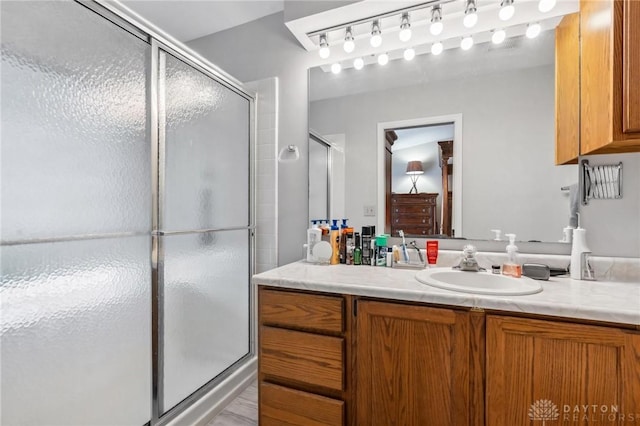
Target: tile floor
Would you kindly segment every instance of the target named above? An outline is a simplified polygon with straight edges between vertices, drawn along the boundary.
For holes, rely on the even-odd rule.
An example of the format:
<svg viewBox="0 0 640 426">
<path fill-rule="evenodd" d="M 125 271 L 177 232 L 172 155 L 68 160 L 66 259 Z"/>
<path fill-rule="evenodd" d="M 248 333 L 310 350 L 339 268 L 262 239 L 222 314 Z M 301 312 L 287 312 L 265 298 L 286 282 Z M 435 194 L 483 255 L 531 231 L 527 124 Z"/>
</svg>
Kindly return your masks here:
<svg viewBox="0 0 640 426">
<path fill-rule="evenodd" d="M 258 426 L 257 382 L 254 382 L 248 387 L 237 397 L 219 414 L 206 426 Z"/>
</svg>

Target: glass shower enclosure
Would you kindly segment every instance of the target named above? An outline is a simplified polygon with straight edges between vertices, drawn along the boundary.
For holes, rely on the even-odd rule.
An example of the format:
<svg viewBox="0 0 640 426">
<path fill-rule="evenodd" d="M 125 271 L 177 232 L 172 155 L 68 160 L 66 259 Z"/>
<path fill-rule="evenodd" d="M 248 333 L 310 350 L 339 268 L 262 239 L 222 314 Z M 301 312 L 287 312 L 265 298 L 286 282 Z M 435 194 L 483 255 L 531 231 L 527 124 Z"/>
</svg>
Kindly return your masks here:
<svg viewBox="0 0 640 426">
<path fill-rule="evenodd" d="M 0 363 L 1 423 L 9 425 L 150 425 L 164 424 L 255 356 L 252 344 L 253 296 L 249 282 L 253 269 L 253 169 L 254 99 L 238 82 L 121 12 L 93 2 L 42 2 L 0 1 L 1 27 L 0 267 L 1 329 Z"/>
</svg>

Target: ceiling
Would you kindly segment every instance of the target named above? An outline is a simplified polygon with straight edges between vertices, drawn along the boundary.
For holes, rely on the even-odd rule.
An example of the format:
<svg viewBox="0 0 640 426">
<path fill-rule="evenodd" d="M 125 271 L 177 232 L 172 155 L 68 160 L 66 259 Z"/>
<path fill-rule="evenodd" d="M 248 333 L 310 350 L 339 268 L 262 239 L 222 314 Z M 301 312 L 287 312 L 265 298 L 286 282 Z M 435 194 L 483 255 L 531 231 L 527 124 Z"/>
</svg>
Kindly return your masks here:
<svg viewBox="0 0 640 426">
<path fill-rule="evenodd" d="M 197 1 L 187 0 L 166 0 L 162 1 L 154 0 L 121 0 L 120 3 L 129 8 L 142 17 L 181 42 L 185 42 L 256 20 L 265 16 L 282 11 L 284 7 L 284 0 L 201 0 Z"/>
</svg>

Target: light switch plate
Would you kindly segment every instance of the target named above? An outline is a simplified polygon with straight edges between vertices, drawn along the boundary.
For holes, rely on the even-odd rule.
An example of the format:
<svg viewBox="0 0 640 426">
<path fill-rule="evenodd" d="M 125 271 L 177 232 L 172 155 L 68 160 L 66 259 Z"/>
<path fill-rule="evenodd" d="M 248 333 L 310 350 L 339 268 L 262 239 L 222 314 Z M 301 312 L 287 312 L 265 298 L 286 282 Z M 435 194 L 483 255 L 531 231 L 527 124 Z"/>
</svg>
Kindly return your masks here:
<svg viewBox="0 0 640 426">
<path fill-rule="evenodd" d="M 376 214 L 376 210 L 375 206 L 369 205 L 365 205 L 363 209 L 363 215 L 366 216 L 375 216 Z"/>
</svg>

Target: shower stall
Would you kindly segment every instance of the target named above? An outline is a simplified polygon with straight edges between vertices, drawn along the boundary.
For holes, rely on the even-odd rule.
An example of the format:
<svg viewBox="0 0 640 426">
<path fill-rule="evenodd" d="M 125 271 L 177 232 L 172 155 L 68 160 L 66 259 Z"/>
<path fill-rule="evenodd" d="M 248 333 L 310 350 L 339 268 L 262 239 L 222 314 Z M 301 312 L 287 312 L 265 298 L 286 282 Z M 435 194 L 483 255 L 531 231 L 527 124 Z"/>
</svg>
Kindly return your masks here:
<svg viewBox="0 0 640 426">
<path fill-rule="evenodd" d="M 1 270 L 0 423 L 8 425 L 157 425 L 167 423 L 254 360 L 253 293 L 250 286 L 254 247 L 253 178 L 254 98 L 237 81 L 186 50 L 159 31 L 108 3 L 69 1 L 1 1 L 1 62 L 0 253 Z"/>
</svg>

